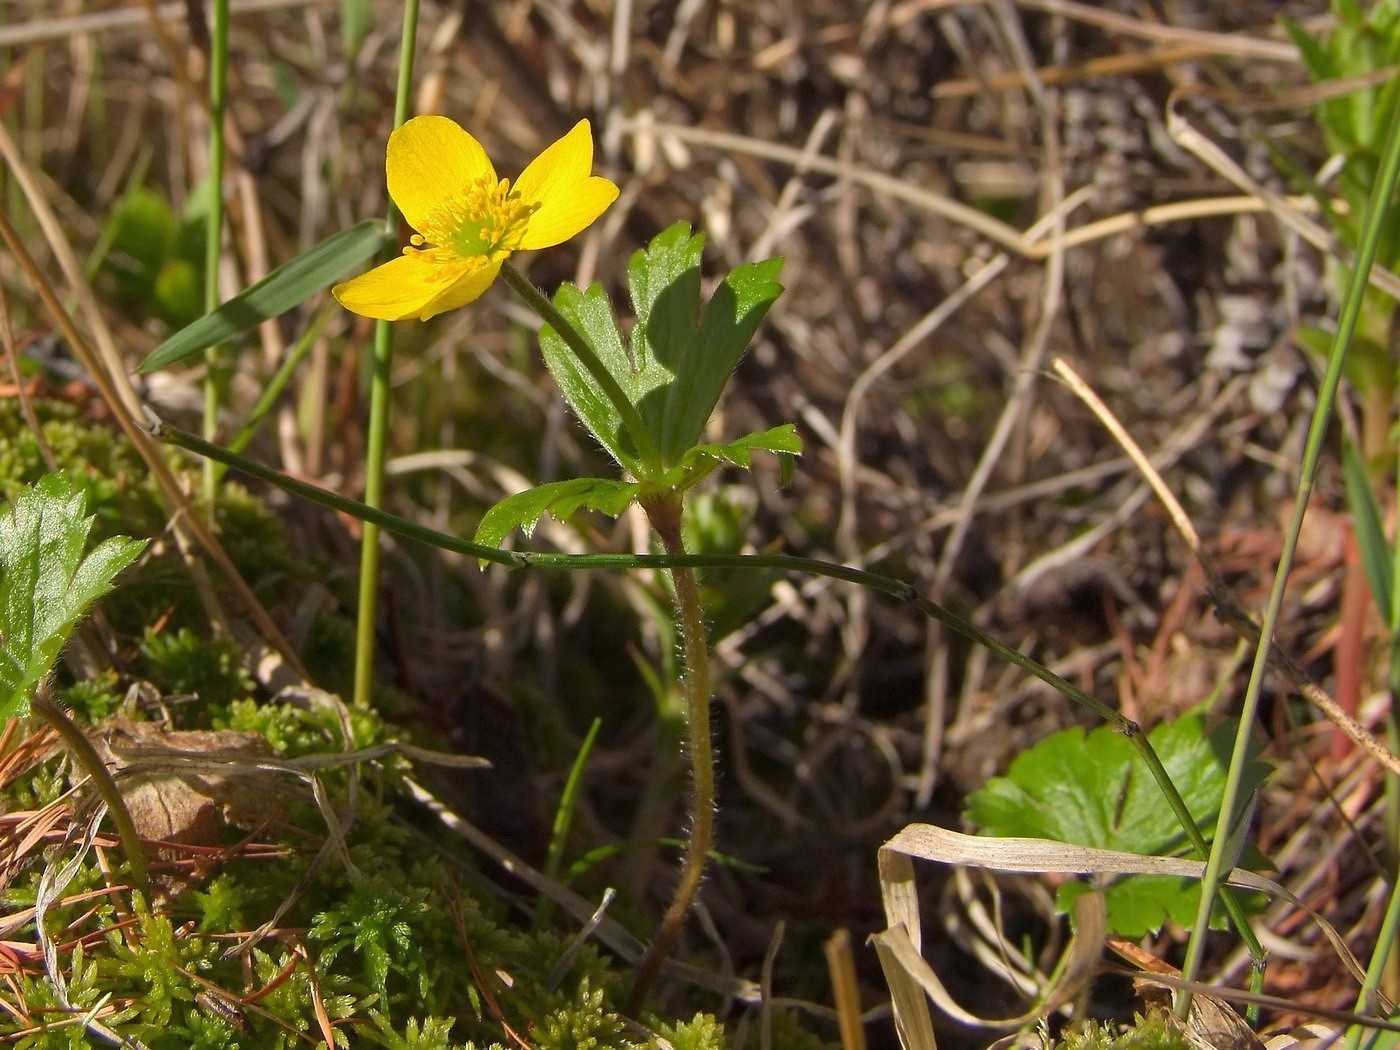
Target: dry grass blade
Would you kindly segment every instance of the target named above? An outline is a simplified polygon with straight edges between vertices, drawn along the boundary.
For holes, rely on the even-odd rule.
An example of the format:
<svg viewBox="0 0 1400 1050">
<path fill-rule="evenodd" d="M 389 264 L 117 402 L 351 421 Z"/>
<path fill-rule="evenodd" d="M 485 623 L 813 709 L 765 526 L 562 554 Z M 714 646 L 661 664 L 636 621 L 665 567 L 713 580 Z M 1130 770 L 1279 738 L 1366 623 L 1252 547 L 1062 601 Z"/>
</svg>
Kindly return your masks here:
<svg viewBox="0 0 1400 1050">
<path fill-rule="evenodd" d="M 849 930 L 840 928 L 824 944 L 824 950 L 836 1005 L 841 1036 L 842 1050 L 865 1050 L 867 1044 L 865 1039 L 859 1004 L 859 992 Z"/>
<path fill-rule="evenodd" d="M 1234 600 L 1200 541 L 1199 534 L 1174 495 L 1146 455 L 1094 391 L 1063 358 L 1055 358 L 1053 368 L 1069 387 L 1094 413 L 1124 449 L 1163 503 L 1177 529 L 1205 572 L 1210 585 L 1211 598 L 1219 605 L 1223 617 L 1238 628 L 1246 640 L 1257 644 L 1259 628 Z M 1275 645 L 1272 654 L 1281 670 L 1325 716 L 1354 742 L 1394 774 L 1400 775 L 1400 757 L 1383 744 L 1303 672 L 1285 651 Z"/>
<path fill-rule="evenodd" d="M 878 937 L 873 941 L 889 989 L 896 1028 L 904 1050 L 936 1050 L 937 1045 L 927 996 L 901 955 L 887 938 Z M 908 855 L 895 850 L 881 850 L 878 854 L 879 874 L 888 932 L 895 932 L 913 948 L 915 956 L 919 955 L 921 940 L 921 919 L 914 867 Z"/>
<path fill-rule="evenodd" d="M 1258 199 L 1283 225 L 1319 251 L 1352 265 L 1355 254 L 1343 246 L 1333 234 L 1303 214 L 1291 201 L 1265 187 L 1252 177 L 1219 146 L 1194 127 L 1176 108 L 1180 96 L 1167 109 L 1167 128 L 1174 140 L 1231 183 Z M 1385 292 L 1394 298 L 1400 299 L 1400 277 L 1378 264 L 1369 271 L 1369 282 L 1372 287 Z"/>
<path fill-rule="evenodd" d="M 307 676 L 299 657 L 238 570 L 215 535 L 193 511 L 177 479 L 138 418 L 142 408 L 124 377 L 125 373 L 110 332 L 98 344 L 101 353 L 95 353 L 76 326 L 8 219 L 0 212 L 0 235 L 111 409 L 125 435 L 146 462 L 168 504 L 178 535 L 186 536 L 210 555 L 267 641 L 304 680 Z M 99 334 L 107 331 L 105 322 L 72 251 L 9 132 L 0 123 L 0 153 L 27 198 L 67 276 Z M 202 568 L 191 561 L 191 570 L 202 572 Z"/>
<path fill-rule="evenodd" d="M 1053 1013 L 1079 996 L 1098 969 L 1103 945 L 1107 936 L 1107 913 L 1101 893 L 1090 893 L 1076 898 L 1074 936 L 1058 969 L 1059 979 L 1032 1008 L 1015 1017 L 1003 1018 L 982 1018 L 963 1008 L 947 990 L 943 982 L 923 958 L 904 926 L 893 927 L 874 935 L 874 941 L 881 950 L 882 965 L 887 957 L 944 1013 L 958 1022 L 975 1027 L 1002 1030 L 1021 1028 Z M 906 1050 L 922 1050 L 922 1043 L 905 1042 Z"/>
<path fill-rule="evenodd" d="M 1165 875 L 1198 879 L 1205 870 L 1204 862 L 1167 857 L 1148 856 L 1039 839 L 970 836 L 925 823 L 907 826 L 880 850 L 949 865 L 968 865 L 999 871 L 1047 874 L 1054 872 L 1087 875 L 1119 875 L 1138 874 Z M 1317 925 L 1332 946 L 1338 958 L 1358 982 L 1364 981 L 1364 971 L 1342 936 L 1322 915 L 1284 886 L 1256 873 L 1235 869 L 1227 880 L 1229 885 L 1260 892 L 1282 899 L 1305 912 Z M 911 888 L 897 883 L 886 886 L 882 878 L 882 892 L 897 898 L 907 897 Z"/>
</svg>

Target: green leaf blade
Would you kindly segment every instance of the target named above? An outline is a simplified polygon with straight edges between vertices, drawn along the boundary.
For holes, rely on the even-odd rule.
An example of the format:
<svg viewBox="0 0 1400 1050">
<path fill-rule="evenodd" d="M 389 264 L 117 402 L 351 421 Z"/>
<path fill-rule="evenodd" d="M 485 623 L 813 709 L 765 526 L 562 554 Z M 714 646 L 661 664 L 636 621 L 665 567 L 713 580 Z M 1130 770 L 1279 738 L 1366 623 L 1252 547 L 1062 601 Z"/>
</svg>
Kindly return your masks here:
<svg viewBox="0 0 1400 1050">
<path fill-rule="evenodd" d="M 368 220 L 335 234 L 281 266 L 215 310 L 172 335 L 143 361 L 136 371 L 146 374 L 172 365 L 241 334 L 305 301 L 312 294 L 328 286 L 380 250 L 385 240 L 383 222 Z"/>
<path fill-rule="evenodd" d="M 594 436 L 623 468 L 635 474 L 642 468 L 639 458 L 618 411 L 564 340 L 548 325 L 540 330 L 540 346 L 546 365 L 569 405 Z M 568 283 L 558 289 L 553 301 L 556 308 L 588 344 L 605 368 L 618 382 L 627 398 L 636 403 L 638 382 L 616 323 L 610 301 L 600 285 L 595 284 L 585 292 Z"/>
<path fill-rule="evenodd" d="M 579 478 L 550 483 L 509 496 L 492 506 L 483 517 L 474 536 L 475 542 L 499 548 L 502 539 L 517 527 L 530 534 L 544 514 L 548 513 L 561 520 L 566 520 L 581 509 L 593 510 L 615 517 L 621 514 L 636 496 L 639 486 L 635 483 L 599 478 Z"/>
<path fill-rule="evenodd" d="M 21 492 L 7 514 L 0 517 L 0 718 L 27 714 L 33 690 L 49 674 L 71 632 L 92 603 L 112 588 L 113 579 L 139 556 L 146 542 L 117 536 L 104 541 L 84 558 L 83 551 L 94 519 L 84 515 L 85 498 L 63 474 L 50 474 Z"/>
<path fill-rule="evenodd" d="M 751 470 L 753 453 L 757 451 L 769 452 L 780 456 L 785 474 L 793 457 L 802 454 L 803 444 L 794 424 L 789 423 L 760 432 L 754 432 L 728 443 L 695 445 L 685 451 L 678 465 L 666 471 L 660 480 L 663 485 L 675 491 L 684 491 L 696 485 L 719 466 L 730 465 Z"/>
<path fill-rule="evenodd" d="M 679 364 L 686 354 L 699 326 L 701 285 L 701 260 L 705 236 L 692 233 L 688 222 L 677 222 L 655 237 L 646 248 L 633 253 L 628 269 L 629 290 L 636 318 L 631 335 L 631 358 L 638 377 L 636 404 L 640 415 L 659 444 L 665 428 L 666 389 L 674 382 Z M 676 457 L 662 449 L 663 460 L 672 464 Z"/>
<path fill-rule="evenodd" d="M 1387 624 L 1393 624 L 1392 568 L 1395 555 L 1384 531 L 1379 505 L 1364 466 L 1355 448 L 1348 441 L 1343 448 L 1343 463 L 1347 501 L 1352 514 L 1356 540 L 1366 578 L 1383 620 Z"/>
<path fill-rule="evenodd" d="M 789 423 L 760 432 L 751 433 L 733 441 L 720 444 L 711 443 L 696 445 L 690 448 L 682 459 L 682 465 L 690 465 L 702 459 L 709 459 L 748 469 L 751 465 L 752 452 L 764 451 L 780 455 L 800 455 L 804 449 L 794 423 Z"/>
<path fill-rule="evenodd" d="M 780 257 L 740 266 L 724 278 L 707 304 L 698 331 L 671 365 L 676 376 L 669 386 L 661 418 L 663 427 L 660 443 L 663 457 L 673 460 L 698 443 L 726 385 L 770 307 L 784 289 L 775 280 L 784 263 Z"/>
</svg>

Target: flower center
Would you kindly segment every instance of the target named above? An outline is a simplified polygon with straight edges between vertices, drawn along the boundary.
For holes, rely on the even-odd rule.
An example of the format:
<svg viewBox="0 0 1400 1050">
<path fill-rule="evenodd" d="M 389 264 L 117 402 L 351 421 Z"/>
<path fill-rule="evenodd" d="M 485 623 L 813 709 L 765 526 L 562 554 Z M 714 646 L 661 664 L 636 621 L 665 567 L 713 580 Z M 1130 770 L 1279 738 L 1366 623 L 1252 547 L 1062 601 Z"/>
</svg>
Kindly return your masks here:
<svg viewBox="0 0 1400 1050">
<path fill-rule="evenodd" d="M 415 247 L 429 245 L 448 250 L 463 259 L 511 252 L 519 240 L 529 216 L 538 206 L 524 203 L 517 193 L 511 193 L 509 178 L 494 182 L 483 175 L 466 186 L 462 192 L 447 195 L 424 223 L 422 229 L 410 239 Z"/>
</svg>

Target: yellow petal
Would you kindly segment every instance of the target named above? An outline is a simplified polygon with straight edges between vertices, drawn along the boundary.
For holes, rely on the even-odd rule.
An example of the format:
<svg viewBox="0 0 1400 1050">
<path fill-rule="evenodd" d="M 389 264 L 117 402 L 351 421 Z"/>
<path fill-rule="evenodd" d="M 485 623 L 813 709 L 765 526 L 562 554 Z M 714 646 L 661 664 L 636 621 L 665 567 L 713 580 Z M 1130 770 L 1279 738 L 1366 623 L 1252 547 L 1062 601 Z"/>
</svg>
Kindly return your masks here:
<svg viewBox="0 0 1400 1050">
<path fill-rule="evenodd" d="M 442 292 L 426 305 L 420 314 L 420 320 L 427 320 L 436 314 L 456 309 L 474 301 L 482 295 L 495 280 L 508 253 L 504 253 L 497 257 L 489 259 L 478 258 L 471 260 L 472 269 Z"/>
<path fill-rule="evenodd" d="M 428 115 L 412 118 L 390 135 L 386 152 L 386 174 L 389 194 L 410 226 L 419 231 L 450 194 L 459 194 L 476 179 L 486 177 L 492 185 L 497 179 L 492 163 L 480 143 L 454 121 L 442 116 Z"/>
<path fill-rule="evenodd" d="M 529 217 L 515 248 L 529 250 L 549 247 L 572 237 L 592 223 L 618 196 L 618 189 L 611 181 L 591 174 L 593 147 L 589 122 L 583 119 L 569 133 L 545 149 L 523 172 L 514 187 L 525 203 L 536 205 L 536 209 Z"/>
<path fill-rule="evenodd" d="M 465 305 L 480 296 L 496 278 L 502 260 L 458 259 L 441 253 L 411 251 L 362 275 L 332 288 L 332 294 L 343 307 L 357 314 L 378 319 L 395 321 L 416 317 L 424 321 L 439 313 Z"/>
</svg>

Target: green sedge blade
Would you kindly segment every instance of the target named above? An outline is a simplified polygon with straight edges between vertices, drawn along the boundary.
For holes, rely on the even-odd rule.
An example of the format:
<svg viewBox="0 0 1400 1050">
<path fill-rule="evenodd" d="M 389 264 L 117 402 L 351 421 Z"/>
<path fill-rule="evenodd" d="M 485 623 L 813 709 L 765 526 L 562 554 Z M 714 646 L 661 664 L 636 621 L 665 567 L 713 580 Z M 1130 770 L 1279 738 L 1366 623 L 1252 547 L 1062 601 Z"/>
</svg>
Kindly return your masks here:
<svg viewBox="0 0 1400 1050">
<path fill-rule="evenodd" d="M 378 252 L 385 241 L 384 224 L 378 220 L 368 220 L 332 236 L 274 271 L 214 311 L 175 333 L 145 359 L 138 368 L 139 373 L 149 373 L 169 366 L 243 333 L 301 303 L 312 294 L 326 287 Z"/>
<path fill-rule="evenodd" d="M 1343 445 L 1343 461 L 1346 495 L 1352 514 L 1354 532 L 1366 577 L 1373 597 L 1384 621 L 1392 624 L 1392 567 L 1395 555 L 1385 535 L 1379 504 L 1359 454 L 1350 442 Z"/>
</svg>

